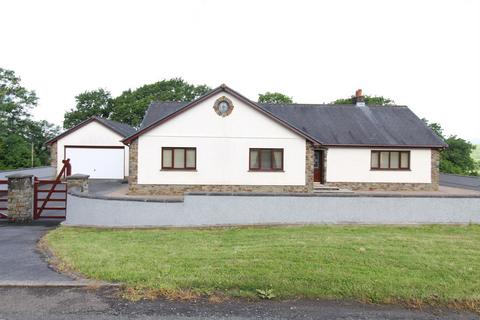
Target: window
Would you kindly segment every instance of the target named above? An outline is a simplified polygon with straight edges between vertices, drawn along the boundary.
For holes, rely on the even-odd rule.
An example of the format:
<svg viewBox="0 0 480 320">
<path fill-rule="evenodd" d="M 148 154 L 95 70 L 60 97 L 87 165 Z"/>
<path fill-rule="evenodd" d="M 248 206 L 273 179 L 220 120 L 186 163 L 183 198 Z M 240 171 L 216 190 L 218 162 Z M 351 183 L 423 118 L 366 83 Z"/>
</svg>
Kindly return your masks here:
<svg viewBox="0 0 480 320">
<path fill-rule="evenodd" d="M 250 149 L 249 162 L 249 169 L 252 171 L 283 171 L 283 149 L 256 149 Z"/>
<path fill-rule="evenodd" d="M 196 170 L 196 148 L 183 148 L 163 147 L 162 150 L 162 169 L 171 170 Z"/>
<path fill-rule="evenodd" d="M 385 151 L 371 151 L 371 170 L 410 170 L 410 151 Z"/>
</svg>

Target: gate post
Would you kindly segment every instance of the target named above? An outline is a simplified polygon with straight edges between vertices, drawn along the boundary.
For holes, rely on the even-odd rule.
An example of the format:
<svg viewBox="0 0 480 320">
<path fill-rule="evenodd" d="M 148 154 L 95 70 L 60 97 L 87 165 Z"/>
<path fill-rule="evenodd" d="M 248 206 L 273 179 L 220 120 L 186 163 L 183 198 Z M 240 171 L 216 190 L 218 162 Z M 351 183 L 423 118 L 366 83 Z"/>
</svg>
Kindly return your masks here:
<svg viewBox="0 0 480 320">
<path fill-rule="evenodd" d="M 33 219 L 33 214 L 34 208 L 33 206 L 34 194 L 33 175 L 23 174 L 16 174 L 7 176 L 8 180 L 8 220 L 18 223 L 31 223 Z"/>
<path fill-rule="evenodd" d="M 88 193 L 88 181 L 89 175 L 81 174 L 75 174 L 66 177 L 68 189 L 71 189 L 76 188 L 79 192 L 84 193 Z"/>
</svg>

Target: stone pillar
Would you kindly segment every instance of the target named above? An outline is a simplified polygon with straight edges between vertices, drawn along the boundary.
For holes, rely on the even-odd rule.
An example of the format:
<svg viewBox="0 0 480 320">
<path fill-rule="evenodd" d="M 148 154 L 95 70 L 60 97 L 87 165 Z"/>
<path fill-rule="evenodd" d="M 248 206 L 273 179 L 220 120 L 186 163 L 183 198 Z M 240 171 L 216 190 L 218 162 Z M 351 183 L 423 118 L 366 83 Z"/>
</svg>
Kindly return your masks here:
<svg viewBox="0 0 480 320">
<path fill-rule="evenodd" d="M 440 151 L 436 149 L 431 149 L 431 190 L 437 191 L 439 188 L 439 171 L 440 155 Z"/>
<path fill-rule="evenodd" d="M 34 205 L 33 203 L 34 199 L 34 192 L 33 175 L 19 174 L 16 174 L 7 176 L 8 180 L 8 220 L 18 223 L 29 223 L 33 221 Z"/>
<path fill-rule="evenodd" d="M 129 173 L 128 177 L 129 189 L 129 193 L 134 193 L 137 191 L 138 175 L 138 139 L 134 139 L 129 146 Z"/>
<path fill-rule="evenodd" d="M 75 174 L 66 177 L 67 185 L 69 189 L 74 188 L 83 193 L 88 193 L 88 181 L 89 175 L 81 174 Z"/>
<path fill-rule="evenodd" d="M 308 141 L 306 141 L 306 152 L 305 173 L 305 180 L 306 178 L 305 184 L 306 192 L 312 192 L 313 190 L 314 178 L 314 146 L 312 142 Z"/>
</svg>

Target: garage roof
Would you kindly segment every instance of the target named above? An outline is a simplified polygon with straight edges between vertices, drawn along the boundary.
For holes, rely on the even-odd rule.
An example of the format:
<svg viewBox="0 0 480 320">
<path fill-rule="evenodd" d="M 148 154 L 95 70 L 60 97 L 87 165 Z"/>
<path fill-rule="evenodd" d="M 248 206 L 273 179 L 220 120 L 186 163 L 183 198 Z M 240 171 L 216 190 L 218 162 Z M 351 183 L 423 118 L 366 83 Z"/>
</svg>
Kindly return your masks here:
<svg viewBox="0 0 480 320">
<path fill-rule="evenodd" d="M 95 121 L 101 124 L 120 135 L 124 138 L 129 136 L 135 133 L 136 131 L 134 128 L 126 124 L 111 120 L 96 116 L 94 116 L 84 121 L 72 128 L 64 132 L 51 140 L 47 141 L 47 144 L 51 144 L 60 139 L 88 124 Z"/>
</svg>

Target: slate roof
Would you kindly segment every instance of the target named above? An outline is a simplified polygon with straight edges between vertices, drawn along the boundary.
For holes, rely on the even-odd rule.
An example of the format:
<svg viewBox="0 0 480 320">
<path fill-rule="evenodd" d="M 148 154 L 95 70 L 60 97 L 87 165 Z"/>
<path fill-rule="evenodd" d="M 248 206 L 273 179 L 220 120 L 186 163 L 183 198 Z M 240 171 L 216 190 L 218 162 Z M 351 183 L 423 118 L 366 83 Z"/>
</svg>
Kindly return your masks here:
<svg viewBox="0 0 480 320">
<path fill-rule="evenodd" d="M 359 107 L 352 105 L 289 104 L 263 104 L 257 103 L 262 109 L 309 136 L 313 137 L 323 145 L 330 146 L 367 146 L 444 147 L 448 146 L 406 106 L 373 106 Z M 139 131 L 168 116 L 186 106 L 189 102 L 154 102 L 149 106 L 141 125 Z"/>
<path fill-rule="evenodd" d="M 130 136 L 136 132 L 136 129 L 131 126 L 130 125 L 111 120 L 99 117 L 93 117 L 97 120 L 102 123 L 106 126 L 115 131 L 124 137 Z"/>
<path fill-rule="evenodd" d="M 138 130 L 142 130 L 157 121 L 163 119 L 169 115 L 180 109 L 188 104 L 188 102 L 152 102 L 147 110 Z"/>
<path fill-rule="evenodd" d="M 136 129 L 126 124 L 111 120 L 96 116 L 94 116 L 84 121 L 72 128 L 65 131 L 59 135 L 45 143 L 50 144 L 77 130 L 93 121 L 97 121 L 120 135 L 124 138 L 135 134 Z"/>
</svg>

